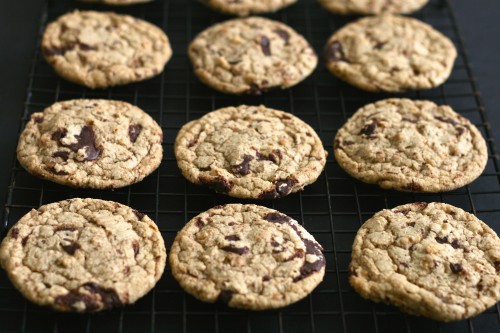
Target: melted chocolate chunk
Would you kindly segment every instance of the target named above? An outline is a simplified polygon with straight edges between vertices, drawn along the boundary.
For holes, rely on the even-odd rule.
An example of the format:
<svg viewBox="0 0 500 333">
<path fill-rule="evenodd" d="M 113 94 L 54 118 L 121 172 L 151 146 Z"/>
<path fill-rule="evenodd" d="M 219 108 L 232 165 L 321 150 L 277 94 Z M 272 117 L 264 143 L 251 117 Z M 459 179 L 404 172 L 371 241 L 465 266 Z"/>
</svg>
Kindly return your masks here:
<svg viewBox="0 0 500 333">
<path fill-rule="evenodd" d="M 284 30 L 280 29 L 276 29 L 272 31 L 277 34 L 279 37 L 283 39 L 286 45 L 290 44 L 289 43 L 290 36 L 288 32 Z"/>
<path fill-rule="evenodd" d="M 217 302 L 227 304 L 230 302 L 233 296 L 234 292 L 230 290 L 221 290 L 217 298 Z"/>
<path fill-rule="evenodd" d="M 19 229 L 14 227 L 13 229 L 12 227 L 11 236 L 12 238 L 17 239 L 19 235 Z"/>
<path fill-rule="evenodd" d="M 259 152 L 256 153 L 258 160 L 267 160 L 279 165 L 283 156 L 281 150 L 277 149 L 273 149 L 272 152 L 267 155 L 263 154 Z"/>
<path fill-rule="evenodd" d="M 39 123 L 43 122 L 44 118 L 43 116 L 36 116 L 32 117 L 32 118 L 35 123 Z"/>
<path fill-rule="evenodd" d="M 320 270 L 325 264 L 325 259 L 323 255 L 321 246 L 317 243 L 308 239 L 301 237 L 304 242 L 306 246 L 306 254 L 316 255 L 319 259 L 312 263 L 306 260 L 300 270 L 300 275 L 294 278 L 294 283 L 301 280 Z"/>
<path fill-rule="evenodd" d="M 366 125 L 360 130 L 359 135 L 364 135 L 370 138 L 374 136 L 373 135 L 376 131 L 378 125 L 378 121 L 376 120 L 372 120 L 372 121 L 370 124 Z"/>
<path fill-rule="evenodd" d="M 273 247 L 277 247 L 280 246 L 280 243 L 276 242 L 277 241 L 272 241 L 271 244 Z"/>
<path fill-rule="evenodd" d="M 75 152 L 82 148 L 86 148 L 86 152 L 87 156 L 86 156 L 85 160 L 90 161 L 95 160 L 100 156 L 101 150 L 96 147 L 95 138 L 95 134 L 91 126 L 83 126 L 79 135 L 75 135 L 76 140 L 77 138 L 77 143 L 72 144 L 68 145 L 71 150 Z"/>
<path fill-rule="evenodd" d="M 375 49 L 379 50 L 383 48 L 383 46 L 387 43 L 385 42 L 377 42 L 374 47 Z"/>
<path fill-rule="evenodd" d="M 250 172 L 251 174 L 250 167 L 250 160 L 251 162 L 254 158 L 253 156 L 246 154 L 243 157 L 243 161 L 238 165 L 234 166 L 234 171 L 241 175 L 248 175 Z"/>
<path fill-rule="evenodd" d="M 134 253 L 134 257 L 136 257 L 138 255 L 140 248 L 140 246 L 138 242 L 137 241 L 133 241 L 132 245 Z"/>
<path fill-rule="evenodd" d="M 79 244 L 73 241 L 69 240 L 65 240 L 68 244 L 66 245 L 60 244 L 62 249 L 69 254 L 73 256 L 76 251 L 77 250 L 81 248 L 81 246 Z"/>
<path fill-rule="evenodd" d="M 134 125 L 130 125 L 129 128 L 129 132 L 128 132 L 130 140 L 133 143 L 135 143 L 142 130 L 142 126 L 138 124 Z"/>
<path fill-rule="evenodd" d="M 205 223 L 202 218 L 197 218 L 195 221 L 195 225 L 200 229 L 202 229 L 205 225 Z"/>
<path fill-rule="evenodd" d="M 52 156 L 54 158 L 60 157 L 63 161 L 67 161 L 69 158 L 69 152 L 65 151 L 57 151 L 53 153 Z"/>
<path fill-rule="evenodd" d="M 54 132 L 52 134 L 51 139 L 55 141 L 59 141 L 66 136 L 67 132 L 67 130 L 63 128 L 64 129 L 58 129 Z"/>
<path fill-rule="evenodd" d="M 229 236 L 225 236 L 225 240 L 232 241 L 239 241 L 240 239 L 241 238 L 237 235 L 227 235 Z"/>
<path fill-rule="evenodd" d="M 462 249 L 463 247 L 460 242 L 456 239 L 452 241 L 451 246 L 456 249 Z"/>
<path fill-rule="evenodd" d="M 260 43 L 261 48 L 263 53 L 267 56 L 271 56 L 270 41 L 266 36 L 261 36 Z"/>
<path fill-rule="evenodd" d="M 396 213 L 400 213 L 406 216 L 411 210 L 412 209 L 403 209 L 399 210 L 395 210 L 392 212 Z"/>
<path fill-rule="evenodd" d="M 270 212 L 272 213 L 268 213 L 264 218 L 266 220 L 273 223 L 278 223 L 280 224 L 287 223 L 292 219 L 286 215 L 282 214 L 278 212 Z"/>
<path fill-rule="evenodd" d="M 482 284 L 478 284 L 477 287 L 477 289 L 480 293 L 482 291 L 484 287 L 483 286 Z"/>
<path fill-rule="evenodd" d="M 407 225 L 411 227 L 414 227 L 415 226 L 415 222 L 407 222 Z"/>
<path fill-rule="evenodd" d="M 450 263 L 449 265 L 452 272 L 456 274 L 458 274 L 464 270 L 461 264 L 457 263 Z"/>
<path fill-rule="evenodd" d="M 241 247 L 241 248 L 230 245 L 228 246 L 222 247 L 221 249 L 225 251 L 235 253 L 239 255 L 241 255 L 245 254 L 249 252 L 249 248 L 247 246 Z"/>
<path fill-rule="evenodd" d="M 30 235 L 31 235 L 31 233 L 26 236 L 22 238 L 21 242 L 22 246 L 25 246 L 28 240 Z"/>
<path fill-rule="evenodd" d="M 271 276 L 267 275 L 266 275 L 262 277 L 262 281 L 265 282 L 269 281 L 271 280 Z"/>
<path fill-rule="evenodd" d="M 56 297 L 55 304 L 65 308 L 70 309 L 76 303 L 83 302 L 87 311 L 94 311 L 102 309 L 110 309 L 114 307 L 118 307 L 123 305 L 115 290 L 110 288 L 104 288 L 97 284 L 92 282 L 82 284 L 79 288 L 70 291 L 68 294 Z M 84 289 L 89 293 L 84 293 L 79 291 L 80 287 Z M 100 295 L 100 303 L 99 298 L 95 296 Z"/>
<path fill-rule="evenodd" d="M 404 190 L 405 189 L 412 192 L 421 192 L 423 190 L 422 186 L 412 181 L 411 183 L 405 186 L 404 185 Z"/>
<path fill-rule="evenodd" d="M 146 215 L 134 209 L 131 211 L 135 214 L 139 221 L 141 221 L 144 217 Z"/>
<path fill-rule="evenodd" d="M 263 192 L 259 197 L 259 198 L 264 199 L 269 199 L 267 200 L 276 199 L 285 196 L 290 193 L 291 189 L 292 189 L 293 185 L 297 183 L 297 180 L 291 177 L 284 180 L 280 180 L 275 183 L 275 188 L 272 190 L 267 192 Z"/>
<path fill-rule="evenodd" d="M 500 272 L 500 261 L 495 261 L 494 264 L 495 270 L 498 272 Z"/>
<path fill-rule="evenodd" d="M 435 237 L 435 238 L 437 242 L 441 244 L 448 243 L 448 241 L 447 237 L 444 237 L 442 238 L 438 236 Z"/>
<path fill-rule="evenodd" d="M 217 192 L 222 193 L 228 193 L 231 189 L 233 185 L 233 184 L 223 177 L 222 176 L 212 177 L 207 177 L 199 176 L 199 181 L 203 184 L 207 185 L 210 189 L 211 188 Z"/>
<path fill-rule="evenodd" d="M 324 54 L 325 58 L 330 62 L 336 62 L 341 61 L 350 63 L 350 61 L 346 58 L 342 45 L 337 41 L 333 41 L 333 42 L 329 44 L 325 47 Z"/>
</svg>

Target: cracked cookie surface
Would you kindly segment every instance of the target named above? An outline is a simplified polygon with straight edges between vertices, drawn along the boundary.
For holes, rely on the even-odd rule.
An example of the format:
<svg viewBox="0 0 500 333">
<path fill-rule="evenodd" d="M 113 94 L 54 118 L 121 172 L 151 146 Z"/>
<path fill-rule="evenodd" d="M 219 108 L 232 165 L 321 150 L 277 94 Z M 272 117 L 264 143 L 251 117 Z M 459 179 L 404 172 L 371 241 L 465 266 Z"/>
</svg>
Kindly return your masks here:
<svg viewBox="0 0 500 333">
<path fill-rule="evenodd" d="M 247 16 L 253 14 L 265 13 L 274 12 L 296 2 L 298 0 L 240 0 L 236 1 L 232 0 L 201 0 L 199 1 L 214 9 L 223 13 L 234 15 L 243 16 Z"/>
<path fill-rule="evenodd" d="M 178 165 L 184 176 L 193 183 L 209 186 L 218 192 L 241 198 L 275 199 L 299 191 L 305 186 L 314 182 L 320 175 L 326 162 L 326 153 L 319 137 L 310 126 L 291 114 L 261 106 L 250 106 L 242 105 L 238 107 L 227 107 L 209 113 L 199 119 L 190 122 L 183 126 L 177 136 L 174 149 Z"/>
<path fill-rule="evenodd" d="M 150 116 L 140 109 L 126 102 L 107 100 L 78 99 L 55 103 L 41 112 L 34 113 L 21 134 L 17 149 L 17 157 L 21 165 L 29 172 L 42 178 L 73 187 L 111 189 L 126 186 L 140 181 L 158 167 L 162 158 L 162 130 Z"/>
<path fill-rule="evenodd" d="M 7 272 L 13 284 L 23 295 L 36 304 L 50 306 L 59 311 L 92 312 L 114 308 L 133 303 L 152 289 L 163 273 L 166 261 L 166 252 L 164 243 L 158 228 L 149 217 L 119 203 L 94 199 L 84 199 L 76 198 L 42 206 L 37 210 L 32 210 L 22 218 L 9 230 L 0 247 L 0 264 Z"/>
<path fill-rule="evenodd" d="M 122 15 L 109 12 L 105 13 L 93 11 L 74 11 L 60 17 L 55 21 L 49 24 L 45 30 L 42 41 L 42 53 L 47 61 L 61 77 L 76 83 L 92 88 L 105 88 L 116 85 L 121 85 L 150 78 L 160 73 L 172 54 L 168 38 L 163 31 L 151 23 L 126 15 Z"/>
<path fill-rule="evenodd" d="M 314 51 L 305 38 L 283 23 L 259 17 L 229 20 L 212 26 L 203 31 L 196 36 L 189 46 L 188 53 L 194 68 L 195 73 L 202 82 L 215 89 L 225 93 L 240 94 L 259 94 L 263 91 L 274 88 L 288 88 L 298 83 L 310 75 L 317 65 L 317 57 Z"/>
<path fill-rule="evenodd" d="M 293 219 L 277 211 L 265 207 L 254 205 L 230 204 L 215 207 L 193 218 L 178 234 L 172 245 L 169 257 L 173 275 L 185 290 L 199 299 L 208 302 L 222 302 L 231 307 L 258 310 L 282 307 L 295 302 L 305 297 L 322 281 L 325 270 L 325 260 L 321 247 L 308 232 Z"/>
<path fill-rule="evenodd" d="M 345 26 L 332 35 L 325 46 L 324 53 L 327 68 L 336 76 L 361 89 L 372 91 L 400 92 L 417 89 L 429 89 L 440 85 L 449 77 L 457 54 L 455 47 L 449 39 L 429 25 L 415 19 L 406 17 L 389 15 L 382 15 L 360 19 Z"/>
<path fill-rule="evenodd" d="M 423 7 L 429 0 L 318 0 L 323 7 L 334 13 L 346 15 L 351 14 L 379 14 L 383 13 L 406 14 L 416 11 Z"/>
<path fill-rule="evenodd" d="M 448 106 L 439 106 L 429 101 L 415 101 L 407 99 L 386 99 L 363 107 L 355 113 L 337 133 L 334 142 L 334 151 L 336 159 L 340 166 L 352 176 L 364 182 L 378 184 L 381 188 L 418 192 L 434 192 L 449 191 L 466 185 L 472 182 L 484 171 L 488 158 L 486 142 L 477 128 L 467 119 L 455 112 Z"/>
<path fill-rule="evenodd" d="M 494 231 L 473 215 L 466 212 L 459 208 L 443 203 L 412 203 L 381 211 L 365 222 L 358 232 L 353 243 L 352 260 L 349 269 L 349 281 L 356 291 L 364 297 L 377 302 L 383 302 L 394 305 L 411 314 L 426 316 L 440 321 L 462 320 L 476 315 L 490 307 L 500 300 L 500 240 Z"/>
</svg>

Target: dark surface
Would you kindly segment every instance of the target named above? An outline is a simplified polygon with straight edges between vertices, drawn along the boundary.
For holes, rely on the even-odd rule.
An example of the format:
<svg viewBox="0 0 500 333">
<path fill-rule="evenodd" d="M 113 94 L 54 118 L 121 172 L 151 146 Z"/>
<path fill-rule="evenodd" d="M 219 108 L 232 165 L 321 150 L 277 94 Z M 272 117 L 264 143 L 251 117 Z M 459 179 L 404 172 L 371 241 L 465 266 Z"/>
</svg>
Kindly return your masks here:
<svg viewBox="0 0 500 333">
<path fill-rule="evenodd" d="M 311 79 L 288 91 L 270 93 L 260 97 L 234 97 L 215 93 L 199 83 L 192 73 L 185 52 L 187 42 L 201 29 L 225 17 L 212 13 L 193 1 L 185 8 L 180 5 L 189 0 L 174 0 L 131 8 L 119 9 L 146 19 L 164 28 L 171 38 L 174 56 L 163 75 L 148 82 L 110 90 L 93 92 L 58 79 L 35 51 L 35 41 L 40 29 L 43 0 L 0 2 L 0 40 L 5 47 L 1 57 L 0 103 L 2 107 L 0 122 L 3 126 L 0 149 L 0 204 L 5 203 L 5 194 L 9 193 L 5 226 L 9 227 L 31 208 L 75 196 L 89 196 L 122 202 L 147 214 L 158 223 L 168 247 L 177 231 L 192 216 L 217 204 L 242 201 L 214 194 L 209 190 L 189 185 L 182 178 L 174 163 L 172 143 L 180 126 L 214 108 L 237 103 L 263 103 L 295 113 L 317 130 L 330 154 L 325 172 L 316 183 L 307 187 L 304 192 L 274 201 L 257 202 L 278 209 L 299 220 L 325 248 L 327 271 L 325 280 L 311 297 L 283 310 L 252 313 L 228 309 L 220 305 L 206 305 L 185 294 L 173 279 L 168 269 L 156 289 L 134 306 L 96 316 L 57 314 L 29 303 L 10 285 L 4 273 L 0 273 L 0 331 L 51 332 L 136 332 L 140 331 L 231 332 L 433 332 L 499 332 L 500 328 L 499 306 L 472 320 L 446 324 L 404 315 L 395 309 L 362 300 L 347 285 L 347 266 L 353 237 L 360 224 L 378 210 L 413 201 L 444 201 L 475 213 L 498 232 L 500 228 L 500 187 L 495 159 L 491 155 L 486 172 L 472 185 L 453 192 L 434 195 L 414 195 L 380 190 L 374 186 L 362 184 L 347 176 L 334 162 L 331 144 L 337 128 L 361 105 L 386 96 L 363 93 L 333 79 L 321 64 Z M 143 107 L 161 124 L 165 134 L 164 146 L 165 158 L 159 170 L 139 184 L 116 191 L 73 190 L 31 177 L 16 164 L 12 170 L 16 142 L 22 115 L 41 110 L 54 101 L 78 97 L 123 99 Z M 453 0 L 460 31 L 467 47 L 493 133 L 500 138 L 500 118 L 496 108 L 500 99 L 496 82 L 500 69 L 496 62 L 499 54 L 500 4 L 496 1 Z M 485 122 L 468 65 L 451 13 L 445 8 L 439 8 L 439 0 L 431 0 L 431 7 L 416 16 L 431 23 L 451 37 L 459 49 L 460 56 L 451 79 L 441 88 L 404 95 L 413 98 L 428 98 L 440 103 L 449 103 L 487 134 L 488 126 Z M 288 23 L 306 36 L 319 52 L 328 35 L 347 20 L 334 18 L 323 12 L 309 0 L 310 6 L 291 8 L 272 17 Z M 70 0 L 49 1 L 48 21 L 78 5 Z"/>
</svg>

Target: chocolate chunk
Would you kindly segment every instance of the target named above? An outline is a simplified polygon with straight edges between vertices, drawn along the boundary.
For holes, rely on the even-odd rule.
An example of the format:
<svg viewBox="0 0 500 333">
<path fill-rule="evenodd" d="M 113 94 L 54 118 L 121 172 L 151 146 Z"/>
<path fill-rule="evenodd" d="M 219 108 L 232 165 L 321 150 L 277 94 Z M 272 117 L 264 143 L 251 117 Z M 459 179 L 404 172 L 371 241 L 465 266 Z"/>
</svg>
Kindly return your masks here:
<svg viewBox="0 0 500 333">
<path fill-rule="evenodd" d="M 415 222 L 407 222 L 407 226 L 414 227 L 415 226 Z"/>
<path fill-rule="evenodd" d="M 421 185 L 418 184 L 413 181 L 411 183 L 405 186 L 404 185 L 404 190 L 405 189 L 412 192 L 422 192 L 423 189 Z"/>
<path fill-rule="evenodd" d="M 46 47 L 42 48 L 42 51 L 45 56 L 56 56 L 63 55 L 67 52 L 72 50 L 75 48 L 76 44 L 72 43 L 65 46 L 61 47 L 52 46 L 54 47 Z"/>
<path fill-rule="evenodd" d="M 189 141 L 188 148 L 191 148 L 197 144 L 200 136 L 199 132 L 198 135 L 197 133 L 195 137 L 190 143 Z"/>
<path fill-rule="evenodd" d="M 67 239 L 63 240 L 69 244 L 66 245 L 60 244 L 63 250 L 69 254 L 73 256 L 76 251 L 77 250 L 81 248 L 81 246 L 79 244 L 71 240 L 65 240 Z"/>
<path fill-rule="evenodd" d="M 52 288 L 51 287 L 51 284 L 43 282 L 44 286 L 48 289 Z"/>
<path fill-rule="evenodd" d="M 385 42 L 377 42 L 374 47 L 375 49 L 379 50 L 383 48 L 383 46 L 387 43 Z"/>
<path fill-rule="evenodd" d="M 280 223 L 278 224 L 288 223 L 292 219 L 286 215 L 282 214 L 278 212 L 271 212 L 273 213 L 269 213 L 263 218 L 266 220 L 273 223 Z"/>
<path fill-rule="evenodd" d="M 269 281 L 271 280 L 271 276 L 267 275 L 266 275 L 262 277 L 262 281 L 265 282 Z"/>
<path fill-rule="evenodd" d="M 136 257 L 138 255 L 140 247 L 139 243 L 137 241 L 133 241 L 132 244 L 133 249 L 134 253 L 134 257 Z"/>
<path fill-rule="evenodd" d="M 88 44 L 83 43 L 79 42 L 78 45 L 80 49 L 80 50 L 85 51 L 97 50 L 97 47 L 88 45 Z"/>
<path fill-rule="evenodd" d="M 44 117 L 42 116 L 33 116 L 32 118 L 35 123 L 39 123 L 43 122 Z"/>
<path fill-rule="evenodd" d="M 239 255 L 241 255 L 245 254 L 249 252 L 249 248 L 247 246 L 241 247 L 241 248 L 230 245 L 228 246 L 222 247 L 221 249 L 225 251 L 235 253 Z"/>
<path fill-rule="evenodd" d="M 130 125 L 129 128 L 129 137 L 131 142 L 134 143 L 135 143 L 142 130 L 142 126 L 138 124 L 134 125 Z"/>
<path fill-rule="evenodd" d="M 444 237 L 442 238 L 438 236 L 435 237 L 435 238 L 437 242 L 441 244 L 448 243 L 448 241 L 447 237 Z"/>
<path fill-rule="evenodd" d="M 458 136 L 461 136 L 465 131 L 467 129 L 461 126 L 456 126 L 456 129 Z"/>
<path fill-rule="evenodd" d="M 90 161 L 95 160 L 100 156 L 101 150 L 96 147 L 95 138 L 96 140 L 95 134 L 91 126 L 83 126 L 79 135 L 75 135 L 76 140 L 77 138 L 77 143 L 72 144 L 68 145 L 71 150 L 75 152 L 82 148 L 86 148 L 86 152 L 87 156 L 86 156 L 85 160 Z"/>
<path fill-rule="evenodd" d="M 272 152 L 266 155 L 259 152 L 256 153 L 258 160 L 267 160 L 279 165 L 283 156 L 281 150 L 277 149 L 273 149 Z"/>
<path fill-rule="evenodd" d="M 270 41 L 266 36 L 261 36 L 260 43 L 261 48 L 263 53 L 267 56 L 271 56 Z"/>
<path fill-rule="evenodd" d="M 454 240 L 453 240 L 451 244 L 453 248 L 458 249 L 462 249 L 463 247 L 460 242 L 456 239 Z"/>
<path fill-rule="evenodd" d="M 279 198 L 285 196 L 290 193 L 290 192 L 292 188 L 297 182 L 297 180 L 292 177 L 291 177 L 284 180 L 280 180 L 276 182 L 274 186 L 275 186 L 273 190 L 267 192 L 263 192 L 259 197 L 261 199 L 265 199 L 269 200 Z"/>
<path fill-rule="evenodd" d="M 300 270 L 300 275 L 294 278 L 294 283 L 301 280 L 322 269 L 323 266 L 325 266 L 325 259 L 323 253 L 322 255 L 322 250 L 321 246 L 317 243 L 311 240 L 304 238 L 297 232 L 305 244 L 306 248 L 306 255 L 315 255 L 319 259 L 311 263 L 311 262 L 305 260 L 303 265 Z M 293 225 L 292 227 L 297 231 L 297 230 Z"/>
<path fill-rule="evenodd" d="M 243 157 L 243 161 L 238 165 L 234 166 L 234 171 L 241 175 L 248 175 L 250 172 L 251 174 L 250 167 L 250 160 L 251 162 L 254 158 L 253 156 L 246 154 Z"/>
<path fill-rule="evenodd" d="M 207 177 L 201 176 L 199 178 L 200 183 L 204 184 L 211 188 L 217 192 L 222 193 L 228 193 L 234 185 L 222 176 L 211 177 Z"/>
<path fill-rule="evenodd" d="M 329 44 L 325 47 L 324 54 L 325 58 L 330 62 L 336 62 L 341 61 L 350 63 L 350 61 L 346 58 L 342 45 L 337 41 L 333 41 L 333 42 Z"/>
<path fill-rule="evenodd" d="M 77 229 L 77 227 L 73 226 L 57 226 L 54 230 L 54 232 L 65 231 L 76 231 Z"/>
<path fill-rule="evenodd" d="M 114 307 L 118 307 L 123 305 L 119 297 L 114 289 L 110 288 L 104 288 L 96 283 L 91 282 L 81 285 L 88 291 L 95 294 L 99 294 L 101 297 L 101 302 L 103 303 L 104 309 L 110 309 Z"/>
<path fill-rule="evenodd" d="M 134 209 L 131 211 L 135 214 L 139 221 L 143 221 L 142 220 L 144 217 L 146 215 Z"/>
<path fill-rule="evenodd" d="M 500 261 L 495 261 L 494 263 L 495 269 L 497 272 L 500 272 Z"/>
<path fill-rule="evenodd" d="M 239 241 L 240 239 L 241 238 L 237 235 L 229 235 L 225 237 L 225 240 L 234 241 Z"/>
<path fill-rule="evenodd" d="M 456 126 L 459 124 L 457 123 L 453 120 L 449 118 L 437 116 L 434 118 L 442 122 L 448 123 L 454 126 Z"/>
<path fill-rule="evenodd" d="M 284 260 L 286 262 L 290 261 L 296 258 L 303 258 L 304 256 L 304 251 L 302 250 L 297 250 L 293 255 L 289 257 Z M 278 252 L 279 254 L 279 251 Z"/>
<path fill-rule="evenodd" d="M 372 120 L 372 121 L 370 124 L 366 125 L 360 130 L 359 135 L 364 135 L 368 137 L 373 137 L 374 132 L 375 133 L 379 123 L 378 122 L 377 120 Z"/>
<path fill-rule="evenodd" d="M 221 290 L 217 298 L 217 302 L 223 303 L 226 304 L 230 302 L 234 293 L 233 291 L 229 290 Z"/>
<path fill-rule="evenodd" d="M 195 222 L 195 225 L 200 229 L 202 229 L 205 225 L 205 223 L 202 218 L 197 218 Z"/>
<path fill-rule="evenodd" d="M 21 242 L 22 246 L 25 246 L 28 240 L 30 235 L 31 235 L 31 233 L 26 236 L 22 238 Z"/>
<path fill-rule="evenodd" d="M 412 209 L 403 209 L 399 210 L 395 210 L 392 212 L 396 213 L 400 213 L 406 216 L 411 210 Z"/>
<path fill-rule="evenodd" d="M 461 264 L 457 263 L 450 263 L 449 265 L 452 272 L 456 274 L 458 274 L 464 270 Z"/>
<path fill-rule="evenodd" d="M 277 241 L 272 241 L 271 244 L 273 247 L 277 247 L 280 246 L 280 243 L 276 242 Z"/>
<path fill-rule="evenodd" d="M 290 44 L 289 43 L 290 36 L 288 32 L 282 29 L 276 29 L 272 31 L 277 34 L 279 37 L 283 39 L 286 45 Z"/>
<path fill-rule="evenodd" d="M 61 139 L 65 137 L 67 133 L 67 130 L 63 128 L 64 129 L 58 129 L 54 132 L 52 134 L 51 139 L 59 142 L 60 140 Z"/>
<path fill-rule="evenodd" d="M 95 311 L 101 309 L 110 309 L 114 307 L 118 307 L 123 305 L 115 290 L 113 289 L 104 288 L 93 282 L 89 282 L 82 285 L 78 288 L 70 291 L 68 294 L 56 297 L 55 304 L 68 309 L 69 310 L 75 303 L 83 302 L 87 311 Z M 88 292 L 79 292 L 80 288 L 84 289 Z M 99 304 L 99 299 L 96 295 L 99 295 L 102 304 Z"/>
<path fill-rule="evenodd" d="M 483 286 L 482 284 L 478 284 L 477 287 L 477 289 L 480 293 L 482 291 L 484 287 Z"/>
<path fill-rule="evenodd" d="M 13 229 L 12 227 L 11 236 L 12 238 L 17 239 L 19 235 L 19 229 L 15 227 Z"/>
<path fill-rule="evenodd" d="M 54 158 L 60 157 L 63 161 L 67 161 L 69 157 L 69 152 L 65 151 L 57 151 L 53 153 L 52 156 Z"/>
</svg>

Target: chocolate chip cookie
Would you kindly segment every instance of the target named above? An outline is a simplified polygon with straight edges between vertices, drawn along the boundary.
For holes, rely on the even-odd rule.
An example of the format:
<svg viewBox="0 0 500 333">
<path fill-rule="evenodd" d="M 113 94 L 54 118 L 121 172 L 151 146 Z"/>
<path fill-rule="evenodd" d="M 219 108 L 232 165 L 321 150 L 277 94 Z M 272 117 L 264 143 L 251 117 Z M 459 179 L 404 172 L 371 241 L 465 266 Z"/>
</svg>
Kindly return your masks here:
<svg viewBox="0 0 500 333">
<path fill-rule="evenodd" d="M 414 89 L 429 89 L 440 85 L 449 77 L 457 54 L 455 47 L 450 40 L 427 24 L 412 18 L 388 15 L 380 15 L 361 19 L 345 26 L 332 35 L 325 46 L 324 53 L 327 68 L 335 75 L 349 83 L 359 88 L 370 91 L 401 92 Z"/>
<path fill-rule="evenodd" d="M 282 307 L 295 302 L 305 297 L 322 281 L 325 271 L 325 260 L 321 246 L 297 221 L 277 211 L 257 205 L 230 204 L 215 207 L 195 217 L 179 232 L 172 245 L 170 256 L 170 265 L 174 276 L 186 291 L 202 301 L 227 303 L 229 307 L 258 310 Z"/>
<path fill-rule="evenodd" d="M 480 176 L 486 165 L 488 157 L 486 143 L 478 129 L 467 119 L 454 112 L 449 106 L 439 106 L 429 101 L 415 101 L 407 99 L 387 99 L 365 106 L 356 112 L 337 133 L 334 142 L 334 152 L 337 161 L 342 168 L 354 177 L 364 182 L 378 184 L 381 188 L 418 192 L 437 192 L 453 190 L 470 183 Z"/>
<path fill-rule="evenodd" d="M 166 261 L 166 249 L 160 233 L 154 222 L 147 216 L 119 203 L 94 199 L 83 199 L 77 198 L 45 205 L 28 213 L 11 228 L 0 246 L 0 264 L 6 270 L 11 281 L 27 299 L 39 305 L 50 306 L 59 311 L 92 312 L 109 309 L 133 303 L 152 289 L 163 273 Z"/>
<path fill-rule="evenodd" d="M 142 20 L 125 15 L 92 11 L 74 11 L 60 17 L 46 27 L 42 41 L 42 52 L 45 59 L 55 70 L 62 77 L 73 82 L 92 88 L 104 88 L 148 79 L 160 73 L 172 54 L 168 38 L 163 31 L 154 25 Z"/>
<path fill-rule="evenodd" d="M 351 263 L 349 267 L 349 281 L 353 288 L 365 298 L 394 305 L 411 314 L 424 316 L 443 321 L 462 320 L 476 315 L 500 301 L 500 240 L 494 231 L 473 215 L 466 212 L 459 208 L 443 203 L 425 203 L 421 202 L 404 205 L 377 213 L 360 228 L 354 240 Z"/>
<path fill-rule="evenodd" d="M 310 75 L 317 65 L 317 57 L 314 51 L 305 38 L 283 23 L 259 17 L 229 20 L 212 26 L 198 34 L 189 46 L 188 53 L 194 68 L 195 73 L 202 82 L 217 90 L 225 93 L 240 94 L 259 94 L 263 91 L 274 88 L 285 89 L 298 83 Z"/>
<path fill-rule="evenodd" d="M 154 0 L 80 0 L 78 1 L 89 2 L 95 2 L 102 3 L 108 5 L 114 5 L 118 6 L 123 5 L 129 5 L 143 3 L 150 2 Z"/>
<path fill-rule="evenodd" d="M 55 103 L 41 112 L 34 113 L 21 134 L 17 149 L 17 156 L 20 163 L 27 171 L 35 175 L 60 184 L 85 188 L 110 189 L 126 186 L 140 181 L 158 167 L 162 158 L 162 130 L 150 116 L 140 109 L 126 102 L 106 100 L 79 99 Z"/>
<path fill-rule="evenodd" d="M 178 165 L 185 177 L 195 184 L 207 185 L 218 192 L 241 198 L 275 199 L 298 191 L 318 178 L 326 162 L 326 153 L 319 137 L 310 126 L 291 114 L 261 106 L 250 106 L 242 105 L 238 107 L 227 107 L 209 113 L 197 120 L 192 121 L 183 126 L 177 136 L 174 148 Z"/>
<path fill-rule="evenodd" d="M 253 14 L 267 13 L 274 12 L 280 9 L 290 5 L 296 2 L 298 0 L 240 0 L 236 1 L 232 0 L 201 0 L 199 1 L 214 9 L 223 13 L 240 16 L 247 16 Z"/>
<path fill-rule="evenodd" d="M 364 15 L 371 14 L 392 13 L 397 14 L 407 14 L 418 10 L 424 6 L 429 0 L 318 0 L 322 6 L 333 13 L 346 15 L 353 14 L 360 14 Z"/>
</svg>

